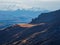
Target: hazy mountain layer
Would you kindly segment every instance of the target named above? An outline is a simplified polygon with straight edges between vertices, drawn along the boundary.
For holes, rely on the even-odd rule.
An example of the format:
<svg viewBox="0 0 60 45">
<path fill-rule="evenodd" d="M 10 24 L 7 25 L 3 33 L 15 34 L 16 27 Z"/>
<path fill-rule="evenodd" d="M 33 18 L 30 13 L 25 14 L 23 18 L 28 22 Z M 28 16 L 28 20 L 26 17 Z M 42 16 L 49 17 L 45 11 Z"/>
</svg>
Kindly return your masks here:
<svg viewBox="0 0 60 45">
<path fill-rule="evenodd" d="M 0 25 L 1 23 L 0 28 L 2 28 L 6 27 L 12 24 L 27 23 L 28 23 L 32 20 L 30 19 L 37 17 L 39 14 L 44 13 L 49 11 L 45 10 L 36 11 L 32 10 L 23 10 L 25 9 L 21 10 L 17 9 L 19 10 L 11 11 L 0 11 Z"/>
</svg>

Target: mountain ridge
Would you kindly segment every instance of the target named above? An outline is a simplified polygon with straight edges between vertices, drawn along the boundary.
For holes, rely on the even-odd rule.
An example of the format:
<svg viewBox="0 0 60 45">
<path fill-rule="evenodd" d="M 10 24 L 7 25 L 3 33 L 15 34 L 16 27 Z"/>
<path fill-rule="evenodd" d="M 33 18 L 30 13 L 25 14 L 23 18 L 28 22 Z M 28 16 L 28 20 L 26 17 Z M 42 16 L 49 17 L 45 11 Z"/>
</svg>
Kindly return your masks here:
<svg viewBox="0 0 60 45">
<path fill-rule="evenodd" d="M 7 28 L 1 31 L 0 31 L 0 36 L 1 38 L 0 39 L 1 40 L 0 43 L 1 45 L 60 45 L 60 10 L 54 11 L 54 12 L 45 13 L 38 16 L 36 19 L 33 19 L 33 21 L 27 24 L 16 24 L 16 25 L 12 25 L 12 26 L 8 27 Z M 28 26 L 32 26 L 32 27 L 30 27 L 28 28 Z M 35 25 L 37 25 L 35 26 Z M 27 26 L 25 27 L 25 26 Z M 51 17 L 52 17 L 52 18 Z M 34 26 L 33 26 L 34 25 Z M 27 27 L 27 28 L 26 28 Z"/>
<path fill-rule="evenodd" d="M 7 27 L 13 24 L 25 23 L 29 23 L 33 17 L 34 18 L 37 17 L 39 14 L 44 13 L 45 13 L 45 10 L 36 11 L 28 10 L 23 10 L 25 9 L 22 10 L 18 9 L 14 11 L 9 10 L 3 11 L 4 10 L 0 11 L 0 23 L 2 23 L 2 25 L 0 25 L 0 29 Z M 46 12 L 48 12 L 47 10 Z"/>
<path fill-rule="evenodd" d="M 60 10 L 53 11 L 48 13 L 43 13 L 37 17 L 38 18 L 32 19 L 31 23 L 33 24 L 33 23 L 43 23 L 44 21 L 45 23 L 50 23 L 51 21 L 54 21 L 54 19 L 55 19 L 57 18 L 60 17 Z M 50 20 L 52 20 L 50 21 Z M 54 13 L 55 12 L 55 13 Z M 56 14 L 57 14 L 57 15 Z M 48 19 L 49 18 L 49 19 Z M 58 19 L 59 20 L 59 19 Z M 35 20 L 35 21 L 34 21 Z M 57 21 L 57 20 L 56 20 Z"/>
</svg>

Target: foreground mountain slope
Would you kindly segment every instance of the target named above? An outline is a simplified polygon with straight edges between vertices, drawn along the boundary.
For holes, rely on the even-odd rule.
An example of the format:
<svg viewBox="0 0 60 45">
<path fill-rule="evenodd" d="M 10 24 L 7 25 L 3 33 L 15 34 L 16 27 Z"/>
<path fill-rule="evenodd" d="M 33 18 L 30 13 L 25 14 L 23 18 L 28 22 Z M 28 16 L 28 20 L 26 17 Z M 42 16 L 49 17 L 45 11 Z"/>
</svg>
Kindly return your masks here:
<svg viewBox="0 0 60 45">
<path fill-rule="evenodd" d="M 5 29 L 1 31 L 0 32 L 0 38 L 1 42 L 0 40 L 0 45 L 60 45 L 60 10 L 58 10 L 53 12 L 41 14 L 38 18 L 34 19 L 30 24 L 19 24 L 8 27 Z"/>
</svg>

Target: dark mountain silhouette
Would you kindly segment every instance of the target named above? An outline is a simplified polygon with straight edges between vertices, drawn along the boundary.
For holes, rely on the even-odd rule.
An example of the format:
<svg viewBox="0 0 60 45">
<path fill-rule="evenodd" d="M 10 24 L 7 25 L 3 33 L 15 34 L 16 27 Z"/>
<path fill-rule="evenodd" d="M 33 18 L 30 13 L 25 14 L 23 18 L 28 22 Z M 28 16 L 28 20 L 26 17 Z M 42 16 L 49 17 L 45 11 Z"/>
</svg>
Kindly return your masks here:
<svg viewBox="0 0 60 45">
<path fill-rule="evenodd" d="M 51 23 L 55 21 L 57 22 L 58 19 L 59 21 L 60 14 L 60 10 L 59 10 L 57 11 L 56 11 L 48 13 L 43 13 L 37 17 L 38 18 L 32 19 L 33 20 L 29 23 L 35 24 L 44 22 L 45 23 Z"/>
<path fill-rule="evenodd" d="M 56 10 L 58 11 L 55 11 L 47 13 L 42 14 L 37 17 L 39 18 L 33 19 L 33 21 L 28 24 L 18 24 L 8 27 L 7 28 L 0 31 L 0 45 L 60 45 L 60 10 Z"/>
</svg>

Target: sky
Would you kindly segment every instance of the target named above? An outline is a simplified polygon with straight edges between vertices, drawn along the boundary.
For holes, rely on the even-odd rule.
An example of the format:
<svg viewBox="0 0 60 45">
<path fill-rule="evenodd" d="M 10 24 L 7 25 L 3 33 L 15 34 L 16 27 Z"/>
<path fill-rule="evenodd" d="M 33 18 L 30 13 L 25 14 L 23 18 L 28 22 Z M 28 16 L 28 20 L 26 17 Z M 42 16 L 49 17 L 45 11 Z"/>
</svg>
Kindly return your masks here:
<svg viewBox="0 0 60 45">
<path fill-rule="evenodd" d="M 28 9 L 32 8 L 37 9 L 35 8 L 43 9 L 50 10 L 54 11 L 52 10 L 56 10 L 60 9 L 60 0 L 0 0 L 0 10 L 11 10 L 24 9 Z"/>
</svg>

